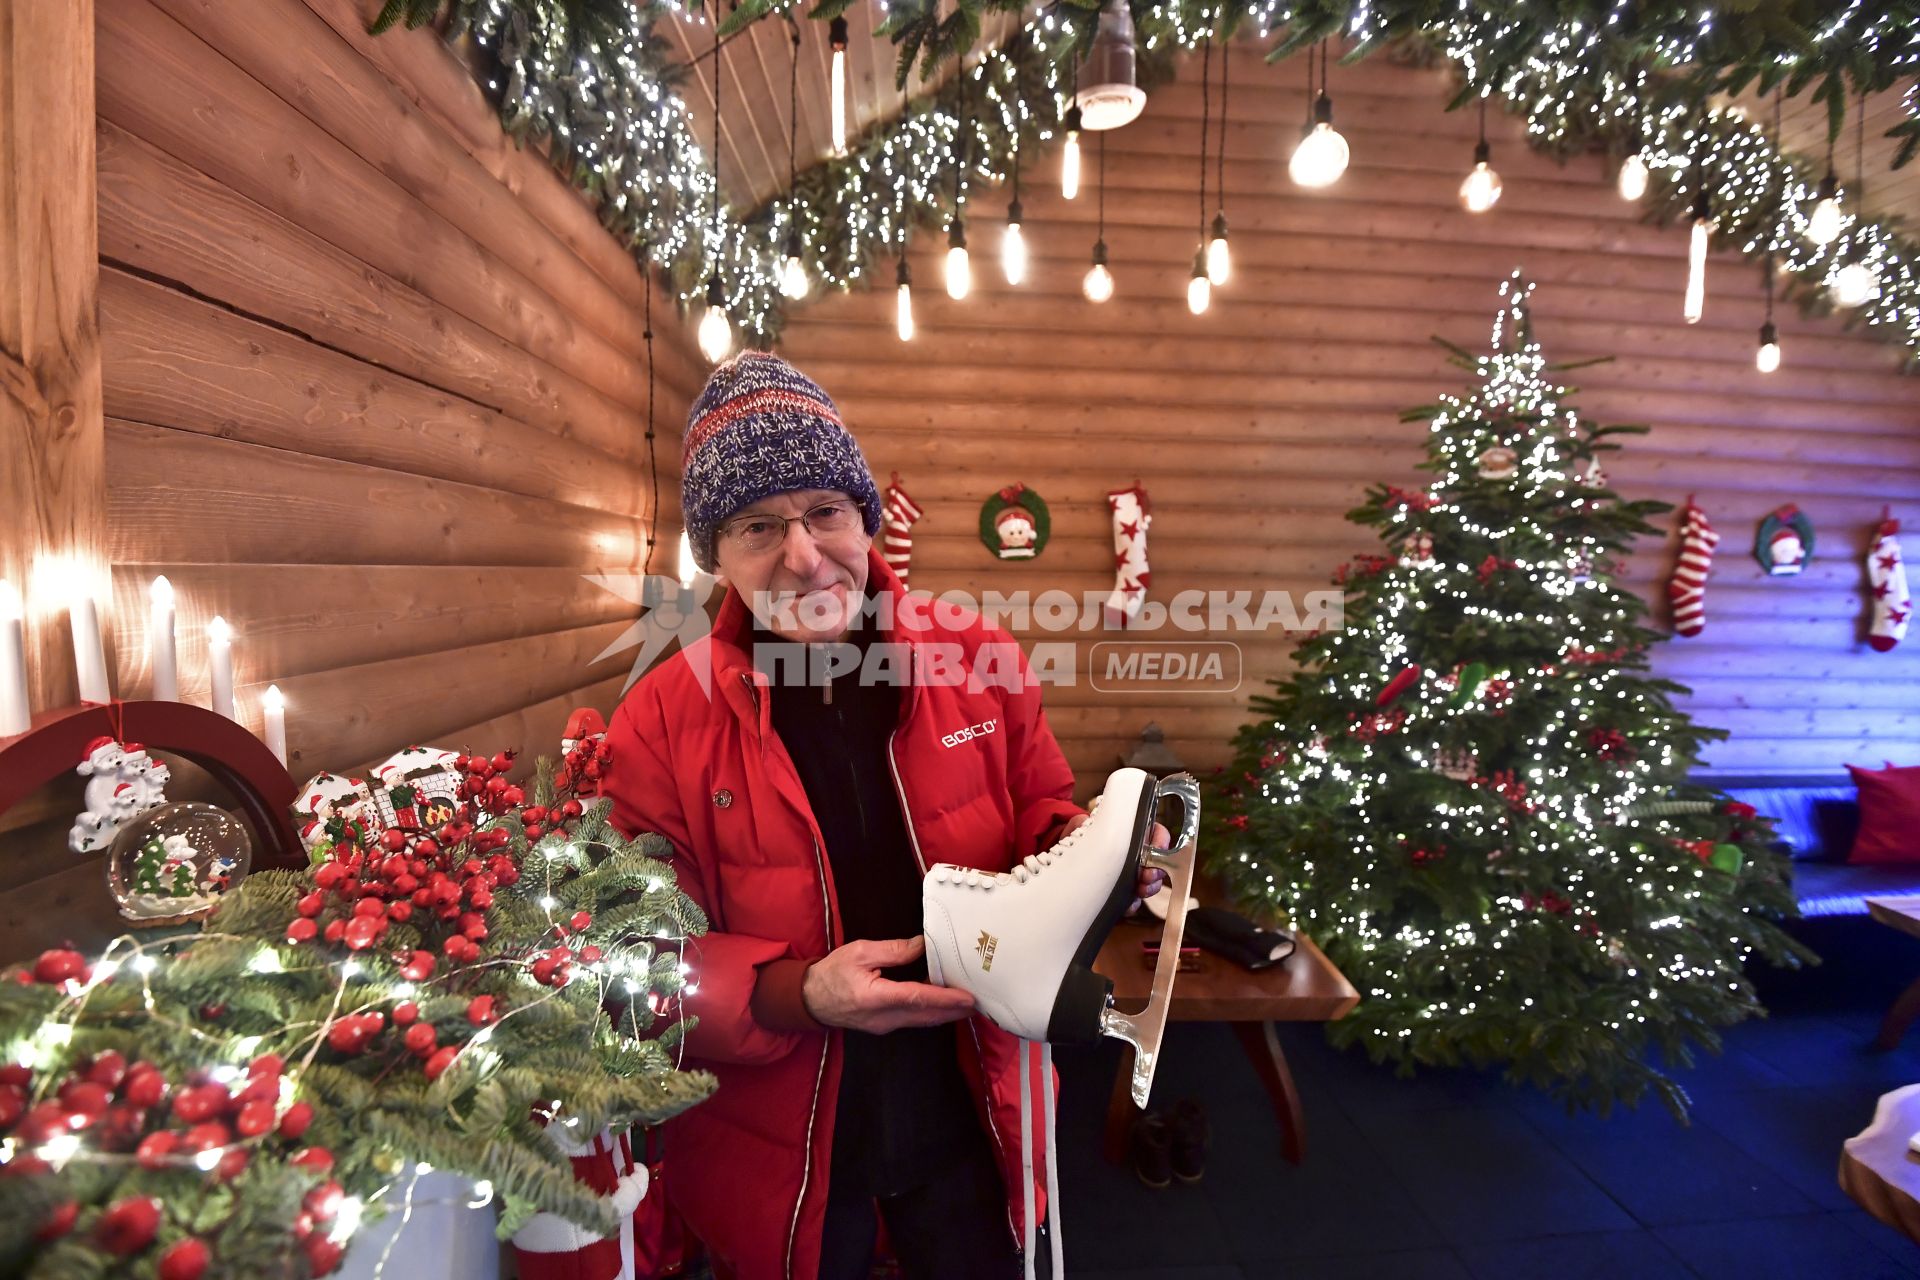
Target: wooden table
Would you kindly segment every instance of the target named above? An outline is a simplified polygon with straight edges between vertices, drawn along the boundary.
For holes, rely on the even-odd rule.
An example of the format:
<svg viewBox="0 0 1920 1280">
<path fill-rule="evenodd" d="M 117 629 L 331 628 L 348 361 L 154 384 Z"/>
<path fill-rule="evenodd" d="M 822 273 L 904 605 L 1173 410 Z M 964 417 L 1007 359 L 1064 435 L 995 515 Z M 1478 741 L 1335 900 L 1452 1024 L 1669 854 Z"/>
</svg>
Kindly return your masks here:
<svg viewBox="0 0 1920 1280">
<path fill-rule="evenodd" d="M 1896 1047 L 1910 1026 L 1920 1014 L 1920 978 L 1916 978 L 1896 999 L 1886 1014 L 1873 1048 L 1885 1051 Z M 1866 904 L 1872 918 L 1882 924 L 1920 939 L 1920 896 L 1866 898 Z"/>
<path fill-rule="evenodd" d="M 1845 1142 L 1840 1160 L 1838 1179 L 1842 1189 L 1874 1217 L 1920 1243 L 1920 1159 L 1909 1153 L 1908 1141 L 1920 1128 L 1920 1085 L 1909 1085 L 1881 1096 L 1870 1127 Z"/>
<path fill-rule="evenodd" d="M 1210 952 L 1202 952 L 1198 971 L 1180 973 L 1174 985 L 1170 1022 L 1228 1022 L 1271 1098 L 1280 1128 L 1282 1152 L 1291 1163 L 1300 1164 L 1305 1156 L 1305 1127 L 1299 1097 L 1277 1035 L 1278 1022 L 1326 1022 L 1344 1017 L 1359 1002 L 1358 992 L 1310 939 L 1302 935 L 1292 956 L 1268 970 L 1254 973 Z M 1109 936 L 1094 967 L 1113 981 L 1116 1006 L 1131 1013 L 1145 1006 L 1153 970 L 1142 961 L 1141 943 L 1159 936 L 1159 921 L 1148 924 L 1121 923 Z M 1106 1157 L 1117 1164 L 1126 1160 L 1129 1132 L 1137 1112 L 1130 1094 L 1132 1049 L 1126 1048 L 1120 1065 L 1108 1109 L 1104 1144 Z"/>
</svg>

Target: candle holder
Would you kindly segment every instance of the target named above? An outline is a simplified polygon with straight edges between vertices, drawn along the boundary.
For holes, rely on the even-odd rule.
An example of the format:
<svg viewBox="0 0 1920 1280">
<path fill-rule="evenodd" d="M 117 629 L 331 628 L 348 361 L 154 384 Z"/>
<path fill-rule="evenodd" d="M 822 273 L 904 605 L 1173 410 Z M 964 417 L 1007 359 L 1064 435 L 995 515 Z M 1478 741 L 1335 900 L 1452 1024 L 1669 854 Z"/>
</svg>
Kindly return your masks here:
<svg viewBox="0 0 1920 1280">
<path fill-rule="evenodd" d="M 245 727 L 205 708 L 180 702 L 136 701 L 66 707 L 38 713 L 27 733 L 0 741 L 0 813 L 4 813 L 39 787 L 69 773 L 83 757 L 88 743 L 102 736 L 176 754 L 200 766 L 232 795 L 252 832 L 259 867 L 303 869 L 309 862 L 292 826 L 290 807 L 297 793 L 293 779 L 264 743 Z"/>
</svg>

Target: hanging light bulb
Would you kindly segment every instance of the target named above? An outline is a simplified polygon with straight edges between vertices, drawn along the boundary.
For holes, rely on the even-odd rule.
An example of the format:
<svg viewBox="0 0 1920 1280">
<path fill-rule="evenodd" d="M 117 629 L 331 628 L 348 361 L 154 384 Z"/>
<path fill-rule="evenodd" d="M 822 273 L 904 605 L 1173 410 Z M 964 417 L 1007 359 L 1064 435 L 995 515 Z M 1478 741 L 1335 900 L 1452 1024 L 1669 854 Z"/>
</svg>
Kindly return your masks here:
<svg viewBox="0 0 1920 1280">
<path fill-rule="evenodd" d="M 1849 239 L 1845 261 L 1834 277 L 1834 297 L 1839 306 L 1858 307 L 1867 303 L 1878 291 L 1877 271 L 1869 262 L 1860 240 L 1856 236 Z M 1866 97 L 1863 90 L 1858 101 L 1856 151 L 1856 193 L 1864 193 L 1864 132 Z"/>
<path fill-rule="evenodd" d="M 1197 250 L 1187 289 L 1187 303 L 1190 313 L 1196 316 L 1206 313 L 1210 305 L 1211 283 L 1207 269 L 1206 250 Z"/>
<path fill-rule="evenodd" d="M 1622 162 L 1617 177 L 1617 190 L 1622 199 L 1631 202 L 1640 200 L 1648 190 L 1650 173 L 1640 147 L 1636 146 L 1635 150 L 1628 154 Z"/>
<path fill-rule="evenodd" d="M 1828 246 L 1839 237 L 1842 227 L 1842 213 L 1839 200 L 1836 174 L 1830 168 L 1820 183 L 1816 202 L 1809 216 L 1806 229 L 1807 238 L 1813 245 Z"/>
<path fill-rule="evenodd" d="M 911 341 L 915 334 L 915 328 L 911 292 L 911 276 L 909 267 L 903 251 L 898 263 L 896 275 L 896 327 L 899 340 L 903 342 Z"/>
<path fill-rule="evenodd" d="M 1082 122 L 1080 107 L 1076 105 L 1069 107 L 1066 118 L 1066 137 L 1063 152 L 1061 175 L 1061 193 L 1063 198 L 1069 200 L 1076 198 L 1080 187 L 1081 167 L 1081 152 L 1079 138 Z"/>
<path fill-rule="evenodd" d="M 1206 249 L 1206 275 L 1214 286 L 1223 286 L 1230 280 L 1232 267 L 1227 224 L 1224 213 L 1216 215 L 1212 223 L 1209 240 Z"/>
<path fill-rule="evenodd" d="M 948 248 L 945 271 L 946 290 L 950 298 L 957 301 L 964 300 L 970 292 L 972 276 L 963 220 L 956 216 L 951 222 L 948 229 Z"/>
<path fill-rule="evenodd" d="M 1022 233 L 1022 206 L 1016 198 L 1009 206 L 1007 221 L 1001 244 L 1001 257 L 1004 274 L 1008 284 L 1015 287 L 1024 281 L 1028 267 L 1028 251 Z"/>
<path fill-rule="evenodd" d="M 1323 92 L 1316 99 L 1313 126 L 1295 149 L 1289 162 L 1289 176 L 1298 185 L 1310 188 L 1323 188 L 1338 180 L 1349 166 L 1350 148 L 1343 136 L 1332 127 L 1331 99 Z"/>
<path fill-rule="evenodd" d="M 706 309 L 700 321 L 697 332 L 698 344 L 703 353 L 711 362 L 718 363 L 728 354 L 732 344 L 731 329 L 725 306 L 725 296 L 717 273 L 710 276 L 706 288 Z"/>
<path fill-rule="evenodd" d="M 1112 298 L 1114 290 L 1114 280 L 1108 265 L 1108 249 L 1103 239 L 1094 246 L 1091 265 L 1083 280 L 1083 293 L 1088 300 L 1095 303 L 1104 303 Z"/>
<path fill-rule="evenodd" d="M 831 140 L 834 156 L 844 156 L 847 152 L 847 105 L 846 62 L 849 34 L 848 21 L 843 17 L 835 17 L 830 22 L 829 42 L 831 50 L 830 73 L 830 98 Z"/>
<path fill-rule="evenodd" d="M 802 240 L 797 228 L 790 233 L 785 246 L 785 257 L 780 276 L 781 293 L 790 300 L 799 300 L 804 298 L 810 290 L 810 279 L 802 255 Z"/>
<path fill-rule="evenodd" d="M 1704 313 L 1705 271 L 1711 233 L 1713 229 L 1711 202 L 1706 189 L 1702 185 L 1693 204 L 1688 259 L 1688 274 L 1683 306 L 1683 317 L 1688 324 L 1699 323 Z"/>
<path fill-rule="evenodd" d="M 1775 372 L 1781 364 L 1781 353 L 1776 326 L 1769 320 L 1760 327 L 1759 342 L 1755 361 L 1757 370 L 1763 374 Z"/>
<path fill-rule="evenodd" d="M 1462 183 L 1459 192 L 1459 199 L 1467 212 L 1479 214 L 1490 210 L 1498 201 L 1504 189 L 1498 173 L 1490 166 L 1490 145 L 1483 139 L 1476 146 L 1473 168 Z"/>
<path fill-rule="evenodd" d="M 1137 86 L 1135 33 L 1127 0 L 1105 0 L 1098 15 L 1096 34 L 1085 65 L 1084 80 L 1075 87 L 1074 104 L 1083 110 L 1085 129 L 1099 131 L 1123 127 L 1137 118 L 1145 107 L 1146 93 Z"/>
<path fill-rule="evenodd" d="M 1833 291 L 1836 304 L 1847 307 L 1858 307 L 1868 302 L 1877 291 L 1878 281 L 1876 271 L 1865 261 L 1857 246 L 1850 247 L 1848 259 L 1834 276 Z"/>
</svg>

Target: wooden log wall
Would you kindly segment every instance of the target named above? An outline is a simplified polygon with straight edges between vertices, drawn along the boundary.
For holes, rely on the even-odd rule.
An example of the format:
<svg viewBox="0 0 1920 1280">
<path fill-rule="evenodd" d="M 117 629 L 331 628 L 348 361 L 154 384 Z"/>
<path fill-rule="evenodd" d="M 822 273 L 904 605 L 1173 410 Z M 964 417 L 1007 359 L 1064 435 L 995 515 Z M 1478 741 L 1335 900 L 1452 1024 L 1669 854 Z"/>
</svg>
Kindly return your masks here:
<svg viewBox="0 0 1920 1280">
<path fill-rule="evenodd" d="M 163 572 L 178 592 L 182 698 L 207 698 L 205 624 L 218 612 L 234 626 L 239 718 L 257 728 L 262 691 L 273 682 L 287 695 L 292 773 L 361 768 L 412 742 L 554 754 L 567 712 L 584 704 L 612 711 L 632 654 L 594 661 L 635 610 L 581 575 L 640 570 L 654 497 L 644 432 L 649 392 L 643 271 L 541 155 L 515 147 L 459 57 L 431 31 L 364 34 L 377 0 L 99 0 L 96 38 L 100 315 L 106 421 L 106 498 L 117 694 L 145 697 L 147 588 Z M 79 797 L 76 784 L 10 839 L 57 855 L 0 861 L 0 929 L 24 952 L 52 928 L 84 934 L 102 899 L 98 862 L 67 861 L 62 842 Z M 678 528 L 679 437 L 688 402 L 704 373 L 668 293 L 656 283 L 654 384 L 661 521 L 653 568 L 672 572 Z"/>
<path fill-rule="evenodd" d="M 1156 506 L 1149 547 L 1155 599 L 1190 590 L 1320 590 L 1342 560 L 1378 548 L 1342 518 L 1371 482 L 1417 483 L 1424 426 L 1398 422 L 1399 412 L 1467 384 L 1431 337 L 1484 350 L 1504 278 L 1517 266 L 1536 279 L 1536 328 L 1550 359 L 1618 358 L 1578 372 L 1575 405 L 1592 420 L 1652 425 L 1607 467 L 1622 493 L 1678 503 L 1694 492 L 1724 538 L 1709 583 L 1705 634 L 1661 646 L 1656 670 L 1693 686 L 1687 710 L 1734 735 L 1706 756 L 1718 774 L 1835 774 L 1846 761 L 1920 763 L 1920 637 L 1885 655 L 1866 649 L 1863 553 L 1885 503 L 1920 529 L 1920 384 L 1898 373 L 1899 349 L 1783 304 L 1784 368 L 1765 378 L 1752 365 L 1762 307 L 1760 267 L 1726 251 L 1712 259 L 1704 322 L 1681 322 L 1685 234 L 1643 223 L 1598 156 L 1561 165 L 1528 149 L 1519 123 L 1496 115 L 1489 127 L 1504 197 L 1488 215 L 1467 215 L 1455 197 L 1476 140 L 1473 112 L 1446 113 L 1448 75 L 1374 60 L 1332 73 L 1335 120 L 1351 143 L 1354 164 L 1334 188 L 1311 194 L 1292 185 L 1285 166 L 1305 110 L 1303 60 L 1272 67 L 1245 41 L 1233 50 L 1225 187 L 1236 268 L 1204 317 L 1189 316 L 1183 298 L 1198 232 L 1198 62 L 1153 94 L 1141 120 L 1107 137 L 1106 232 L 1118 285 L 1112 302 L 1094 307 L 1079 292 L 1095 234 L 1099 137 L 1088 147 L 1081 198 L 1061 200 L 1056 155 L 1033 163 L 1022 188 L 1034 264 L 1028 285 L 1008 289 L 996 262 L 1005 191 L 974 195 L 975 294 L 956 304 L 941 289 L 944 237 L 922 234 L 912 253 L 919 337 L 896 341 L 891 291 L 845 295 L 810 308 L 786 330 L 781 349 L 834 394 L 881 476 L 895 469 L 927 515 L 913 532 L 913 584 L 933 591 L 1104 590 L 1113 578 L 1106 491 L 1143 480 Z M 1095 692 L 1086 680 L 1048 692 L 1052 723 L 1088 790 L 1151 718 L 1191 766 L 1221 762 L 1250 692 L 1289 667 L 1290 636 L 1209 633 L 1242 644 L 1247 680 L 1233 693 Z M 1052 541 L 1036 562 L 998 563 L 976 537 L 979 504 L 1017 479 L 1051 503 Z M 1759 519 L 1785 501 L 1799 502 L 1819 531 L 1815 559 L 1799 579 L 1766 579 L 1749 552 Z M 1634 588 L 1658 596 L 1674 555 L 1671 537 L 1635 554 L 1625 573 Z"/>
</svg>

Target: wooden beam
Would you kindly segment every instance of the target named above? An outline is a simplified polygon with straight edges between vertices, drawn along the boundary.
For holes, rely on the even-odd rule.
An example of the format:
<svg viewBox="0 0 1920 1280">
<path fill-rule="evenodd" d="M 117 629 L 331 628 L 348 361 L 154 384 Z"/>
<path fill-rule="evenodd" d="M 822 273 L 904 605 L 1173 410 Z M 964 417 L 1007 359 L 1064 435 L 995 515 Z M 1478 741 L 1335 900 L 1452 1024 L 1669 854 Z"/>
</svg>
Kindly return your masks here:
<svg viewBox="0 0 1920 1280">
<path fill-rule="evenodd" d="M 97 314 L 98 262 L 95 199 L 94 7 L 92 0 L 0 0 L 0 574 L 28 596 L 27 659 L 31 705 L 43 710 L 75 701 L 74 665 L 65 608 L 74 590 L 86 590 L 103 610 L 111 600 L 104 556 L 104 436 Z"/>
</svg>

